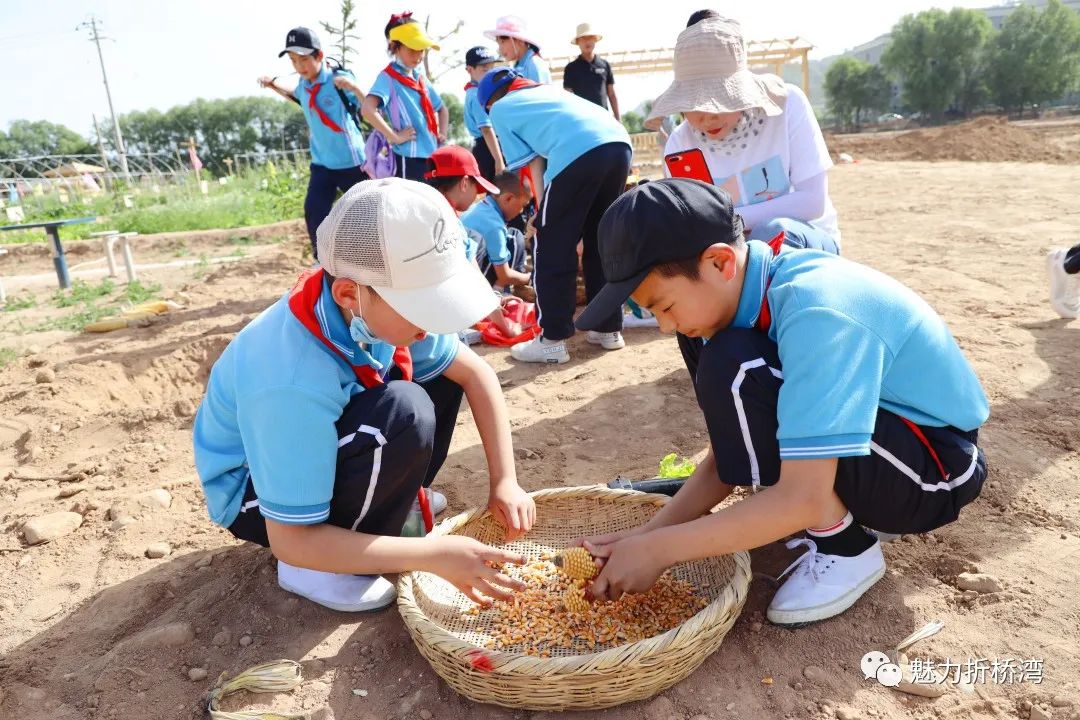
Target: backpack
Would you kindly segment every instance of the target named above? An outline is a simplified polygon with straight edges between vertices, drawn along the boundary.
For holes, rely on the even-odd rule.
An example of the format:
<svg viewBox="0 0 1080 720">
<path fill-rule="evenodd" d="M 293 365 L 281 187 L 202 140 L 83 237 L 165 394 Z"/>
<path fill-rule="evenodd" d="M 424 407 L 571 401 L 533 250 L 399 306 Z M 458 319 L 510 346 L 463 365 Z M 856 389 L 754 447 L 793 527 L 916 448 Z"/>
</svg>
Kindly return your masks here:
<svg viewBox="0 0 1080 720">
<path fill-rule="evenodd" d="M 371 179 L 379 179 L 396 176 L 396 163 L 391 144 L 379 131 L 372 129 L 367 138 L 365 145 L 365 153 L 366 159 L 363 169 Z M 395 88 L 396 83 L 391 80 L 390 85 L 390 97 L 387 103 L 390 117 L 391 126 L 395 128 L 401 127 L 401 121 Z"/>
</svg>

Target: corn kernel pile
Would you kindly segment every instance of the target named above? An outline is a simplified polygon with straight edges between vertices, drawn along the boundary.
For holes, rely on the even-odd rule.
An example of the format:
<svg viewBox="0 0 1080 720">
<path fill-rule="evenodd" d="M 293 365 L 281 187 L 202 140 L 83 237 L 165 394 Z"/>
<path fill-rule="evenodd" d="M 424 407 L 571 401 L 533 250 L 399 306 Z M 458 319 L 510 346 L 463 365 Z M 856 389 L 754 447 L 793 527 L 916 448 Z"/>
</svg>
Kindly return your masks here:
<svg viewBox="0 0 1080 720">
<path fill-rule="evenodd" d="M 539 560 L 520 567 L 504 566 L 504 572 L 523 581 L 527 587 L 508 601 L 496 601 L 489 610 L 472 607 L 466 612 L 471 615 L 491 614 L 491 638 L 484 647 L 540 657 L 591 653 L 656 636 L 683 623 L 706 606 L 707 600 L 694 594 L 692 586 L 687 581 L 677 580 L 665 572 L 654 587 L 644 594 L 625 595 L 617 601 L 592 603 L 585 598 L 586 578 L 597 574 L 590 555 L 582 549 L 588 563 L 586 567 L 575 554 L 559 554 L 562 573 L 553 561 L 557 555 L 553 552 L 545 553 Z"/>
</svg>

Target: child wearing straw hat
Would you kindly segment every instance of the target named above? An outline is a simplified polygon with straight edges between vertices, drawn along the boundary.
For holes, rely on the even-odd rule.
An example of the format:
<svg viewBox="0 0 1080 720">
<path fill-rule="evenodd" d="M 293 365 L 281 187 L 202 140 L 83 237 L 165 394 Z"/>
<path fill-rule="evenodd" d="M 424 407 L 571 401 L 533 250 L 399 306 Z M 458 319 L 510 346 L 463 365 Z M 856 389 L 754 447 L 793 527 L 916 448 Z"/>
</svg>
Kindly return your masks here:
<svg viewBox="0 0 1080 720">
<path fill-rule="evenodd" d="M 516 555 L 463 538 L 401 538 L 403 525 L 420 489 L 431 484 L 446 457 L 463 394 L 467 399 L 485 450 L 490 477 L 489 506 L 513 539 L 531 528 L 536 506 L 516 481 L 509 421 L 498 379 L 491 368 L 453 334 L 483 318 L 498 305 L 487 281 L 462 250 L 465 232 L 443 197 L 430 186 L 393 177 L 357 184 L 340 199 L 317 231 L 321 268 L 304 272 L 291 291 L 239 332 L 214 364 L 193 428 L 194 458 L 212 521 L 244 540 L 270 548 L 278 561 L 278 583 L 284 589 L 341 612 L 375 610 L 394 602 L 394 586 L 380 575 L 422 569 L 441 575 L 479 603 L 486 597 L 506 597 L 521 586 L 492 568 L 491 563 L 521 562 Z"/>
<path fill-rule="evenodd" d="M 388 43 L 388 53 L 394 58 L 379 75 L 362 105 L 361 110 L 364 119 L 383 135 L 392 146 L 395 157 L 395 173 L 398 177 L 421 181 L 428 168 L 427 160 L 440 145 L 446 142 L 449 122 L 448 110 L 434 87 L 429 84 L 420 68 L 426 53 L 431 49 L 438 50 L 439 46 L 429 37 L 410 12 L 393 15 L 383 31 Z M 400 127 L 392 127 L 380 111 L 381 107 L 391 119 L 401 110 Z M 396 108 L 389 107 L 392 102 L 396 104 Z"/>
<path fill-rule="evenodd" d="M 709 339 L 699 357 L 687 362 L 709 434 L 709 453 L 671 502 L 642 527 L 584 541 L 587 550 L 607 561 L 591 589 L 595 599 L 617 599 L 622 593 L 647 591 L 666 567 L 685 561 L 759 547 L 806 531 L 786 546 L 806 550 L 781 576 L 786 579 L 768 606 L 767 617 L 774 624 L 795 627 L 833 617 L 847 610 L 886 573 L 879 534 L 925 533 L 958 520 L 962 508 L 979 496 L 987 474 L 986 458 L 977 442 L 990 407 L 977 377 L 943 320 L 921 297 L 892 278 L 831 253 L 747 239 L 732 200 L 721 188 L 694 179 L 663 179 L 631 190 L 613 204 L 601 220 L 600 249 L 607 284 L 577 320 L 587 330 L 630 297 L 656 314 L 662 331 Z M 753 489 L 749 497 L 711 514 L 737 485 Z"/>
<path fill-rule="evenodd" d="M 582 23 L 577 26 L 575 37 L 571 42 L 580 49 L 579 57 L 568 63 L 564 70 L 563 85 L 565 89 L 606 109 L 610 108 L 615 118 L 620 120 L 620 112 L 614 84 L 615 80 L 610 64 L 595 53 L 596 44 L 603 38 L 602 34 L 588 23 Z"/>
<path fill-rule="evenodd" d="M 478 86 L 478 99 L 488 110 L 511 171 L 529 166 L 539 204 L 534 245 L 534 285 L 541 336 L 511 348 L 511 356 L 521 362 L 566 363 L 569 359 L 566 342 L 574 333 L 573 318 L 576 305 L 577 245 L 583 243 L 582 263 L 587 296 L 591 298 L 602 287 L 603 279 L 597 247 L 597 225 L 602 214 L 624 190 L 630 167 L 631 147 L 628 132 L 609 112 L 560 88 L 534 83 L 513 70 L 501 68 L 490 71 Z M 587 341 L 611 351 L 624 347 L 621 312 L 614 312 L 587 334 Z"/>
<path fill-rule="evenodd" d="M 699 149 L 704 155 L 713 183 L 729 192 L 753 239 L 769 239 L 784 230 L 790 242 L 837 252 L 841 243 L 836 211 L 829 197 L 827 173 L 833 164 L 811 106 L 803 91 L 774 75 L 756 74 L 748 68 L 745 44 L 739 23 L 710 11 L 695 17 L 677 39 L 674 62 L 674 82 L 654 103 L 649 117 L 653 120 L 680 112 L 685 118 L 666 141 L 665 156 Z"/>
<path fill-rule="evenodd" d="M 551 74 L 547 64 L 540 55 L 540 46 L 534 39 L 523 19 L 516 16 L 503 16 L 497 20 L 495 29 L 484 32 L 485 37 L 496 41 L 500 53 L 521 76 L 538 83 L 545 84 L 551 83 Z"/>
</svg>

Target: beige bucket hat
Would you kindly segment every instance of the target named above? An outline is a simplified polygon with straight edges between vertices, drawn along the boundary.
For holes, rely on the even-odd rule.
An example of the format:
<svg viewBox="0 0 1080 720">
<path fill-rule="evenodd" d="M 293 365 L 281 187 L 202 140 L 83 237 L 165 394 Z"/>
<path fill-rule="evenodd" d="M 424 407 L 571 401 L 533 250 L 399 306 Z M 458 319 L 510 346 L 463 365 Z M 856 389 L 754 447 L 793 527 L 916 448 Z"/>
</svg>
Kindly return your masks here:
<svg viewBox="0 0 1080 720">
<path fill-rule="evenodd" d="M 769 117 L 782 114 L 787 95 L 787 86 L 777 75 L 756 74 L 749 70 L 746 49 L 740 25 L 737 21 L 726 18 L 710 18 L 683 30 L 678 37 L 674 54 L 674 81 L 654 102 L 649 119 L 693 111 L 717 113 L 734 112 L 760 107 Z"/>
<path fill-rule="evenodd" d="M 603 35 L 589 23 L 582 23 L 577 25 L 576 33 L 570 43 L 575 45 L 580 38 L 588 36 L 595 36 L 599 42 L 603 37 Z"/>
</svg>

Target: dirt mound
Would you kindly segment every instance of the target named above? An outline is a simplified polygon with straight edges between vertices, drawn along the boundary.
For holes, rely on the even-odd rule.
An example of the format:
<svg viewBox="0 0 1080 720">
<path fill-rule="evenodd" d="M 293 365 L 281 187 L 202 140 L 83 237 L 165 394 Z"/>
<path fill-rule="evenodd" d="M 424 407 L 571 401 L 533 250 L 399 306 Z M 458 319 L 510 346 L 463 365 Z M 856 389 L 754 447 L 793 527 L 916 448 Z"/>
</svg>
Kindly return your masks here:
<svg viewBox="0 0 1080 720">
<path fill-rule="evenodd" d="M 1074 152 L 1049 142 L 1039 134 L 999 117 L 983 117 L 965 123 L 896 133 L 872 133 L 852 135 L 832 135 L 827 137 L 827 144 L 834 157 L 844 152 L 858 159 L 936 161 L 955 160 L 989 162 L 1011 162 L 1080 163 L 1080 151 Z"/>
</svg>

